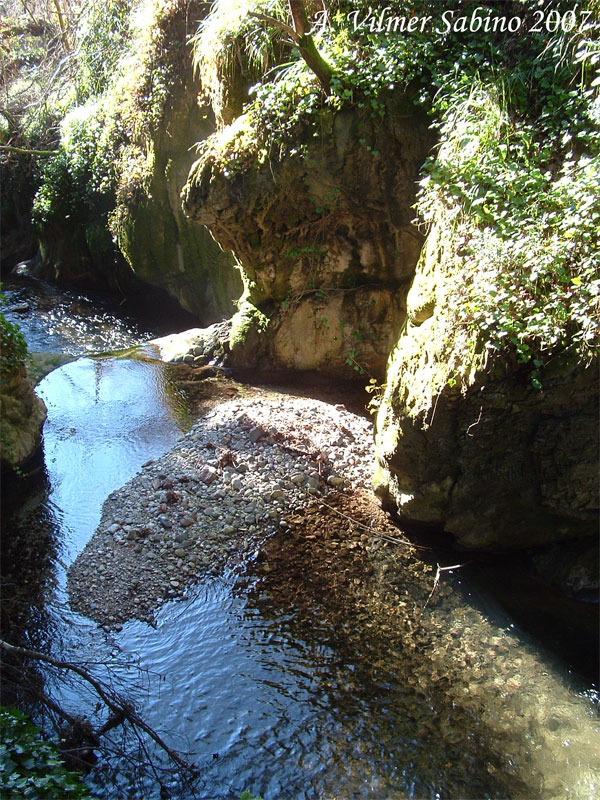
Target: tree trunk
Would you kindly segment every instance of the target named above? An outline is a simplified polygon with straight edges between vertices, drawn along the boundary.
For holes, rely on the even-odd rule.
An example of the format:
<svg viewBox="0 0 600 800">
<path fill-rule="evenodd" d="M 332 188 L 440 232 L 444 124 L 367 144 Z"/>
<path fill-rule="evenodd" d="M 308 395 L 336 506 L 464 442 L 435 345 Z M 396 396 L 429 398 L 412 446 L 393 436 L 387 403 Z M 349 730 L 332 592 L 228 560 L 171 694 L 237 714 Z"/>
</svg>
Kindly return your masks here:
<svg viewBox="0 0 600 800">
<path fill-rule="evenodd" d="M 330 84 L 333 71 L 327 61 L 323 58 L 315 44 L 313 37 L 310 33 L 310 28 L 304 0 L 288 0 L 295 32 L 297 37 L 296 43 L 302 57 L 318 79 L 326 95 L 330 94 Z"/>
<path fill-rule="evenodd" d="M 68 37 L 67 29 L 63 12 L 60 4 L 60 0 L 53 0 L 53 4 L 55 9 L 58 20 L 59 25 L 61 32 L 61 38 L 66 52 L 70 52 L 70 47 Z"/>
</svg>

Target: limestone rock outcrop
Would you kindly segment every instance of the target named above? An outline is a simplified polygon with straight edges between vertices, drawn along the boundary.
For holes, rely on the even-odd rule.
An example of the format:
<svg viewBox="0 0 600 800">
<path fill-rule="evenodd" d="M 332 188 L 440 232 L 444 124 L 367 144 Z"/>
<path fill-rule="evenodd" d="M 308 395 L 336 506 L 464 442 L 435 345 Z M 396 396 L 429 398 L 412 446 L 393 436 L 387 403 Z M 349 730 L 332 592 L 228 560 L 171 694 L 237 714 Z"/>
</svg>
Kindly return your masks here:
<svg viewBox="0 0 600 800">
<path fill-rule="evenodd" d="M 532 386 L 527 366 L 506 359 L 485 357 L 455 322 L 452 312 L 453 288 L 461 278 L 460 263 L 451 242 L 452 234 L 440 224 L 433 229 L 425 245 L 407 301 L 409 320 L 390 358 L 384 393 L 377 418 L 376 443 L 378 470 L 375 479 L 376 491 L 395 507 L 404 521 L 434 525 L 453 535 L 461 547 L 479 549 L 527 548 L 564 540 L 597 535 L 598 503 L 598 362 L 583 366 L 567 353 L 553 358 L 544 371 L 541 391 Z"/>
<path fill-rule="evenodd" d="M 241 310 L 246 332 L 257 332 L 251 316 L 262 328 L 262 336 L 244 336 L 235 321 L 236 339 L 232 344 L 232 361 L 256 368 L 314 370 L 347 377 L 363 371 L 382 376 L 388 354 L 406 317 L 405 296 L 420 252 L 422 237 L 412 221 L 417 177 L 433 142 L 427 118 L 406 96 L 389 96 L 387 112 L 381 124 L 357 109 L 321 114 L 319 135 L 304 130 L 297 143 L 304 155 L 285 154 L 280 158 L 271 158 L 255 168 L 227 169 L 208 151 L 193 166 L 183 192 L 184 210 L 194 220 L 208 227 L 222 248 L 233 251 L 242 268 L 246 289 Z M 242 117 L 233 124 L 241 131 L 246 121 Z"/>
<path fill-rule="evenodd" d="M 179 196 L 195 157 L 194 144 L 214 131 L 209 107 L 198 106 L 197 97 L 200 87 L 192 77 L 191 73 L 176 90 L 165 119 L 153 138 L 152 175 L 147 192 L 128 208 L 118 224 L 118 244 L 135 275 L 150 284 L 165 290 L 185 309 L 195 315 L 206 325 L 231 316 L 235 310 L 234 302 L 242 295 L 242 281 L 231 254 L 222 250 L 205 226 L 184 216 Z"/>
<path fill-rule="evenodd" d="M 162 297 L 147 285 L 163 290 L 206 326 L 231 316 L 244 287 L 232 255 L 223 251 L 203 225 L 184 216 L 179 196 L 196 155 L 196 144 L 216 130 L 213 109 L 199 98 L 204 92 L 194 69 L 190 36 L 209 9 L 206 4 L 193 0 L 185 3 L 149 4 L 148 14 L 136 23 L 129 53 L 104 93 L 73 112 L 63 121 L 62 146 L 41 189 L 37 228 L 41 260 L 40 274 L 66 286 L 108 289 L 122 297 Z"/>
</svg>

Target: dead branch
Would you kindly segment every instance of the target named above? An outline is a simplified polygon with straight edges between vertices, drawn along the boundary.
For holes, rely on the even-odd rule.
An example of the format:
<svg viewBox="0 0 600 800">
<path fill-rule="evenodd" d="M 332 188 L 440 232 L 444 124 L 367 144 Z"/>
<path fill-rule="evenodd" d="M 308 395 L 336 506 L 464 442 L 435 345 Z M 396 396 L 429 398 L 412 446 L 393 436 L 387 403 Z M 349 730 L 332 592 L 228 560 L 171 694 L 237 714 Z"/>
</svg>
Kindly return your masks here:
<svg viewBox="0 0 600 800">
<path fill-rule="evenodd" d="M 116 717 L 121 717 L 129 721 L 134 728 L 144 731 L 178 766 L 187 771 L 196 772 L 196 768 L 188 763 L 175 751 L 166 744 L 156 731 L 140 718 L 131 705 L 116 696 L 111 696 L 106 688 L 90 673 L 78 664 L 63 661 L 37 651 L 12 645 L 0 639 L 0 648 L 20 656 L 49 664 L 58 669 L 64 669 L 76 674 L 91 685 L 100 698 Z"/>
<path fill-rule="evenodd" d="M 58 21 L 61 32 L 61 38 L 66 51 L 69 52 L 70 48 L 67 31 L 67 26 L 65 20 L 64 14 L 60 4 L 59 0 L 52 0 L 54 6 Z"/>
</svg>

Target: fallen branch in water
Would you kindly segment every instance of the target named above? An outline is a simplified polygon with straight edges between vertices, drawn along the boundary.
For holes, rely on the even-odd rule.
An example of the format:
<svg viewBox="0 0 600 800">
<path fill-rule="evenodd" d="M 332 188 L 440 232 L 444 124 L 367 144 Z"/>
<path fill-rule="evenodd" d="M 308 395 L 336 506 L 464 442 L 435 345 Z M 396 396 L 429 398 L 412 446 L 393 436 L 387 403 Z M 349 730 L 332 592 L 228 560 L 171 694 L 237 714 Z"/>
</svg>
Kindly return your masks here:
<svg viewBox="0 0 600 800">
<path fill-rule="evenodd" d="M 362 529 L 368 532 L 374 536 L 392 544 L 403 545 L 416 549 L 430 551 L 434 548 L 415 544 L 409 541 L 382 532 L 371 526 L 366 525 L 324 501 L 321 497 L 317 498 L 301 487 L 298 487 L 304 494 L 314 500 L 318 500 L 319 504 L 325 506 L 328 510 L 332 511 L 341 517 L 351 522 L 357 527 Z"/>
<path fill-rule="evenodd" d="M 460 568 L 465 566 L 467 564 L 459 564 L 445 567 L 441 567 L 437 563 L 437 569 L 432 590 L 431 591 L 423 608 L 424 611 L 426 609 L 434 594 L 439 583 L 441 572 L 445 571 L 449 571 Z"/>
<path fill-rule="evenodd" d="M 0 639 L 0 647 L 6 651 L 22 657 L 50 664 L 56 668 L 67 670 L 76 674 L 92 686 L 96 693 L 112 713 L 111 719 L 100 729 L 99 733 L 105 732 L 125 720 L 129 721 L 135 730 L 139 729 L 145 733 L 168 755 L 171 760 L 184 770 L 191 772 L 197 771 L 193 765 L 187 763 L 178 753 L 168 746 L 155 730 L 140 717 L 131 705 L 115 695 L 87 670 L 77 664 L 60 660 L 40 652 L 12 645 Z"/>
</svg>

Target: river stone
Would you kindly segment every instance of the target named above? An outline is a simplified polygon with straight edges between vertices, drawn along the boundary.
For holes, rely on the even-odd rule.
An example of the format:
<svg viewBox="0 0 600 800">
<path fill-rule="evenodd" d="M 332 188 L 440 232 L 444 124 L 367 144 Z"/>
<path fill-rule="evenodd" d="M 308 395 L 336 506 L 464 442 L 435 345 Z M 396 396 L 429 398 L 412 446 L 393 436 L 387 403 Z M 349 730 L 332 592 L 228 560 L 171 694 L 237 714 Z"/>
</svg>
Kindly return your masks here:
<svg viewBox="0 0 600 800">
<path fill-rule="evenodd" d="M 212 484 L 217 478 L 217 472 L 214 467 L 209 465 L 205 465 L 200 472 L 198 477 L 202 481 L 207 485 Z"/>
<path fill-rule="evenodd" d="M 261 437 L 265 435 L 265 431 L 262 428 L 258 426 L 251 429 L 248 433 L 250 440 L 254 443 L 258 442 Z"/>
</svg>

